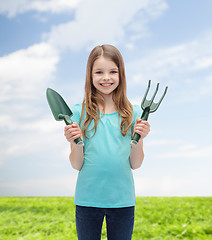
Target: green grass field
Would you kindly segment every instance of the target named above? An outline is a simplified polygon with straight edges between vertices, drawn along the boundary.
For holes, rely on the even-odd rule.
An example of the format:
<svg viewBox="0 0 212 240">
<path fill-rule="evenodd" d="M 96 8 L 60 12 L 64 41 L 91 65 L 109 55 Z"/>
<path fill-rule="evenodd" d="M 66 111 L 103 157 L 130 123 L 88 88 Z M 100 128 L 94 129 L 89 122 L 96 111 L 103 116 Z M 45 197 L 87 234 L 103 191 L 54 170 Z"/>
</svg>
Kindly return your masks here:
<svg viewBox="0 0 212 240">
<path fill-rule="evenodd" d="M 133 240 L 150 239 L 154 240 L 189 239 L 195 240 L 208 239 L 212 239 L 212 197 L 136 197 L 137 201 L 135 215 L 135 223 L 134 227 Z M 3 240 L 39 240 L 43 239 L 62 240 L 77 240 L 75 221 L 75 206 L 73 203 L 73 197 L 0 197 L 0 239 Z M 102 240 L 107 239 L 106 232 L 106 225 L 104 220 L 102 232 Z"/>
</svg>

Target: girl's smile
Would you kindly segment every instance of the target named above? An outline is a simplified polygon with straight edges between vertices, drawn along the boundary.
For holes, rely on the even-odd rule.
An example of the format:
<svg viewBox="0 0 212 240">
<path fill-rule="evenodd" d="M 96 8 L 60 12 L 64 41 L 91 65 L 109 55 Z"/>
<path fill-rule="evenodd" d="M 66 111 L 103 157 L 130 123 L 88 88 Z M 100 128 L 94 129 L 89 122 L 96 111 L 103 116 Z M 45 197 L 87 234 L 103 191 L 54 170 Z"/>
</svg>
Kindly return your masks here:
<svg viewBox="0 0 212 240">
<path fill-rule="evenodd" d="M 114 84 L 112 83 L 100 83 L 100 85 L 106 88 L 112 86 Z"/>
</svg>

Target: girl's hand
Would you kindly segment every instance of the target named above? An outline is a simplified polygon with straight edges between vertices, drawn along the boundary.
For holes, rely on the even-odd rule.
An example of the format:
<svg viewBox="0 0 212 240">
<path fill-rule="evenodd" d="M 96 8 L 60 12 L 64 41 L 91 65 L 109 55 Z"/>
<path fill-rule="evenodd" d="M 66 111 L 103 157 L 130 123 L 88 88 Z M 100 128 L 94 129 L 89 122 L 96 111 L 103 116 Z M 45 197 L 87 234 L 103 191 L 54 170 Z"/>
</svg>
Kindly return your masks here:
<svg viewBox="0 0 212 240">
<path fill-rule="evenodd" d="M 75 121 L 72 125 L 66 125 L 64 130 L 64 134 L 68 142 L 72 143 L 76 143 L 73 141 L 79 137 L 81 137 L 82 141 L 83 140 L 82 133 L 81 135 L 81 130 L 79 126 Z"/>
<path fill-rule="evenodd" d="M 141 136 L 140 139 L 143 139 L 149 134 L 150 130 L 150 126 L 148 122 L 143 120 L 139 118 L 137 118 L 135 124 L 134 128 L 134 132 L 133 135 L 136 132 L 137 133 Z"/>
</svg>

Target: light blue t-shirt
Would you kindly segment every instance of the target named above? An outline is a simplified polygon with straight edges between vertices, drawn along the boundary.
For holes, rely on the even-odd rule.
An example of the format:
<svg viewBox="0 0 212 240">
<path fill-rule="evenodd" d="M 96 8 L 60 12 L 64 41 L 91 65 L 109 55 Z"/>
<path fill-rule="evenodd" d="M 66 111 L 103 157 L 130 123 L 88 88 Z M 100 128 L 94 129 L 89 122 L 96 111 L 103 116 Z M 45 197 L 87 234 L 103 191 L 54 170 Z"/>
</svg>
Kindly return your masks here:
<svg viewBox="0 0 212 240">
<path fill-rule="evenodd" d="M 101 114 L 95 135 L 91 139 L 83 139 L 84 143 L 84 164 L 79 172 L 75 192 L 74 204 L 82 206 L 106 208 L 114 208 L 134 206 L 136 202 L 135 199 L 135 190 L 133 176 L 129 158 L 131 150 L 130 142 L 131 140 L 131 130 L 126 136 L 122 136 L 120 128 L 121 116 L 119 120 L 119 116 L 118 111 L 110 114 Z M 82 108 L 82 104 L 77 104 L 72 108 L 73 114 L 72 121 L 79 123 Z M 137 105 L 133 105 L 133 126 L 137 117 L 141 117 L 142 109 Z M 87 130 L 91 130 L 94 125 L 94 120 L 89 126 Z M 85 113 L 81 123 L 85 120 L 86 113 Z M 95 130 L 89 133 L 91 137 Z"/>
</svg>

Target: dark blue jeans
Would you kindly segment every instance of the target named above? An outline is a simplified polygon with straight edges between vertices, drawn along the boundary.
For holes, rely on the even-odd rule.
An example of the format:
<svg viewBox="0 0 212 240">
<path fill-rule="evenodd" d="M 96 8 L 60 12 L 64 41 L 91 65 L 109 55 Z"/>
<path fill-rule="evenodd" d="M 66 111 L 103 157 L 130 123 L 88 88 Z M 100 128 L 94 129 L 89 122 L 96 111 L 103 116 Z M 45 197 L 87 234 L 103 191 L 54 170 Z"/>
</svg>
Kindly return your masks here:
<svg viewBox="0 0 212 240">
<path fill-rule="evenodd" d="M 133 231 L 134 221 L 134 206 L 130 207 L 118 208 L 104 208 L 88 207 L 80 206 L 76 205 L 76 224 L 78 240 L 101 240 L 102 223 L 103 225 L 104 216 L 106 217 L 107 235 L 107 240 L 131 240 L 132 235 Z"/>
</svg>

